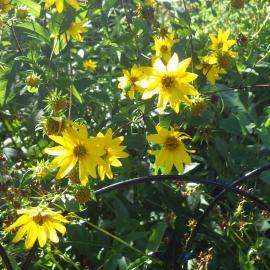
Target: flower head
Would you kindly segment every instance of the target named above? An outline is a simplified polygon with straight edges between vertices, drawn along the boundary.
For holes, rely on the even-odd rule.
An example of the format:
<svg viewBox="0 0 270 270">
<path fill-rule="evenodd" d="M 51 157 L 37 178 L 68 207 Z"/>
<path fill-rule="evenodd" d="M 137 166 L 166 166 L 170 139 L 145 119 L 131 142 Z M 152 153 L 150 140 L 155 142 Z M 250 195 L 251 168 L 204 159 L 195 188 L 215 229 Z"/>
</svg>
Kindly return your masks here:
<svg viewBox="0 0 270 270">
<path fill-rule="evenodd" d="M 83 39 L 81 35 L 81 34 L 87 32 L 88 30 L 86 26 L 85 25 L 87 21 L 87 19 L 85 19 L 79 22 L 72 22 L 68 29 L 66 31 L 63 35 L 63 36 L 67 43 L 72 37 L 75 40 L 82 43 Z"/>
<path fill-rule="evenodd" d="M 201 59 L 201 63 L 195 67 L 197 68 L 195 69 L 201 70 L 206 77 L 209 82 L 213 85 L 214 85 L 216 80 L 220 80 L 221 79 L 220 74 L 225 74 L 226 72 L 223 68 L 218 65 L 218 58 L 213 54 L 211 55 L 205 56 Z"/>
<path fill-rule="evenodd" d="M 157 172 L 159 169 L 165 174 L 169 174 L 174 166 L 175 166 L 178 172 L 181 173 L 183 172 L 183 164 L 191 164 L 191 159 L 187 152 L 188 152 L 184 145 L 182 141 L 185 139 L 191 139 L 190 136 L 183 132 L 176 131 L 172 128 L 169 130 L 165 128 L 159 127 L 161 126 L 156 126 L 157 134 L 152 134 L 147 136 L 147 140 L 152 143 L 161 145 L 161 150 L 149 150 L 148 152 L 153 155 L 155 155 L 155 161 L 154 166 Z"/>
<path fill-rule="evenodd" d="M 167 62 L 171 57 L 171 50 L 174 43 L 178 41 L 176 40 L 174 40 L 174 34 L 172 33 L 164 37 L 154 37 L 154 46 L 151 48 L 156 52 L 155 54 L 157 58 L 162 58 Z"/>
<path fill-rule="evenodd" d="M 92 61 L 94 60 L 89 59 L 87 61 L 86 59 L 83 63 L 84 68 L 86 71 L 95 72 L 96 68 L 96 62 Z"/>
<path fill-rule="evenodd" d="M 0 14 L 4 14 L 9 12 L 8 11 L 12 8 L 11 1 L 12 0 L 0 0 Z"/>
<path fill-rule="evenodd" d="M 98 144 L 96 138 L 88 138 L 87 129 L 85 125 L 78 125 L 74 123 L 73 126 L 66 129 L 62 132 L 62 136 L 49 136 L 49 138 L 61 145 L 54 147 L 45 149 L 45 152 L 50 155 L 56 156 L 51 163 L 51 167 L 56 168 L 60 167 L 55 179 L 61 179 L 68 175 L 78 162 L 79 172 L 79 178 L 82 184 L 82 185 L 86 185 L 89 175 L 95 178 L 97 177 L 96 170 L 96 166 L 104 164 L 104 162 L 101 157 L 106 152 Z"/>
<path fill-rule="evenodd" d="M 138 65 L 133 65 L 130 71 L 126 70 L 123 70 L 123 72 L 124 76 L 120 77 L 118 77 L 119 85 L 118 83 L 118 88 L 122 89 L 122 92 L 125 96 L 127 92 L 130 99 L 134 99 L 135 93 L 137 91 L 142 93 L 143 91 L 143 89 L 137 85 L 135 84 L 143 78 L 145 74 L 145 70 L 143 68 L 136 66 Z"/>
<path fill-rule="evenodd" d="M 14 223 L 5 229 L 6 231 L 10 231 L 19 227 L 18 231 L 16 235 L 13 240 L 14 244 L 19 241 L 26 235 L 25 242 L 25 246 L 28 250 L 33 246 L 37 239 L 40 247 L 44 247 L 49 238 L 52 242 L 57 243 L 59 242 L 57 231 L 65 235 L 66 229 L 63 223 L 68 223 L 67 219 L 58 212 L 54 212 L 53 210 L 46 207 L 34 207 L 32 208 L 19 210 L 17 211 L 20 216 Z"/>
<path fill-rule="evenodd" d="M 228 30 L 224 32 L 223 33 L 221 29 L 218 30 L 218 35 L 216 36 L 212 35 L 214 34 L 209 34 L 212 44 L 209 47 L 210 50 L 217 51 L 221 50 L 219 51 L 225 52 L 229 50 L 236 42 L 235 40 L 228 40 L 228 38 L 230 34 L 230 30 Z"/>
<path fill-rule="evenodd" d="M 56 9 L 58 13 L 62 13 L 64 8 L 64 0 L 44 0 L 45 4 L 45 8 L 47 9 L 51 7 L 51 6 L 55 4 Z M 72 7 L 77 10 L 79 10 L 80 7 L 77 1 L 78 0 L 66 0 L 67 3 Z"/>
<path fill-rule="evenodd" d="M 191 104 L 191 99 L 187 96 L 194 96 L 198 95 L 198 91 L 189 83 L 196 79 L 197 75 L 186 71 L 191 61 L 191 57 L 180 62 L 179 61 L 177 54 L 174 54 L 168 62 L 167 66 L 165 66 L 161 59 L 157 59 L 154 61 L 151 75 L 135 84 L 145 89 L 141 99 L 150 99 L 153 95 L 158 94 L 159 96 L 157 107 L 158 111 L 160 112 L 164 111 L 168 103 L 173 109 L 177 114 L 179 112 L 179 108 L 180 102 Z"/>
<path fill-rule="evenodd" d="M 111 168 L 112 167 L 120 167 L 123 165 L 122 164 L 119 160 L 119 158 L 125 158 L 129 155 L 123 150 L 127 147 L 120 145 L 124 139 L 123 135 L 119 137 L 113 138 L 112 130 L 109 128 L 105 134 L 104 136 L 100 131 L 97 136 L 100 140 L 100 143 L 105 151 L 105 154 L 102 156 L 105 162 L 106 163 L 102 165 L 98 165 L 98 172 L 101 179 L 102 181 L 106 175 L 109 179 L 113 179 L 113 174 Z"/>
</svg>

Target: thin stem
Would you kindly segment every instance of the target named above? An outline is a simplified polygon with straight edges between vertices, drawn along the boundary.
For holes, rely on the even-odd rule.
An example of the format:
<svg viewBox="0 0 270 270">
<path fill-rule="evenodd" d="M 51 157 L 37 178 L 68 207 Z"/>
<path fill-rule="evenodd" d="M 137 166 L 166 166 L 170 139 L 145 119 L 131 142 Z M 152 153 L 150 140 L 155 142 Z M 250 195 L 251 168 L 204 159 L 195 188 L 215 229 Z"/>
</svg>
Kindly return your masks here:
<svg viewBox="0 0 270 270">
<path fill-rule="evenodd" d="M 21 47 L 18 39 L 13 25 L 6 24 L 10 27 L 12 34 L 12 35 L 15 41 L 15 44 L 18 50 L 23 57 L 24 55 L 24 51 L 23 53 L 22 47 Z"/>
<path fill-rule="evenodd" d="M 32 260 L 38 247 L 38 245 L 37 240 L 34 245 L 29 252 L 27 257 L 25 261 L 22 266 L 22 270 L 28 270 L 30 266 Z"/>
<path fill-rule="evenodd" d="M 4 264 L 7 270 L 13 270 L 13 268 L 6 252 L 4 247 L 3 247 L 0 242 L 0 257 L 1 257 Z"/>
</svg>

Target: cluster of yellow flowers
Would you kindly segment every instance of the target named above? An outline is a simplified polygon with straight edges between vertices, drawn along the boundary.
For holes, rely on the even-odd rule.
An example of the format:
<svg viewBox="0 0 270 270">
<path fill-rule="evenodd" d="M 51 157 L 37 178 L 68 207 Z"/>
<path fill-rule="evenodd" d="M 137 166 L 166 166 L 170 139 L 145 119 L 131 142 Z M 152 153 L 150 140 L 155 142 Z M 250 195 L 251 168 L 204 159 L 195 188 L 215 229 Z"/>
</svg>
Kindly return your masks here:
<svg viewBox="0 0 270 270">
<path fill-rule="evenodd" d="M 128 94 L 129 98 L 134 99 L 137 91 L 143 100 L 150 99 L 153 95 L 158 95 L 157 111 L 160 113 L 164 111 L 168 104 L 177 113 L 179 113 L 181 103 L 191 105 L 192 101 L 191 97 L 199 96 L 198 92 L 191 83 L 197 78 L 196 74 L 186 71 L 191 62 L 191 57 L 180 61 L 177 54 L 172 52 L 172 47 L 178 40 L 174 38 L 174 33 L 167 33 L 166 35 L 154 37 L 154 44 L 152 48 L 155 52 L 152 58 L 152 67 L 139 67 L 134 64 L 130 70 L 123 70 L 123 76 L 118 78 L 119 83 L 118 86 L 124 95 Z M 183 143 L 184 139 L 192 139 L 185 133 L 176 131 L 172 128 L 167 129 L 157 125 L 156 128 L 157 134 L 152 134 L 147 136 L 147 140 L 151 143 L 160 145 L 160 150 L 148 150 L 149 154 L 155 155 L 155 161 L 154 166 L 157 173 L 160 169 L 163 174 L 169 174 L 172 170 L 174 166 L 178 172 L 183 173 L 183 164 L 191 164 L 191 159 Z"/>
<path fill-rule="evenodd" d="M 130 71 L 126 70 L 123 70 L 124 76 L 118 78 L 119 83 L 118 88 L 122 89 L 124 96 L 127 92 L 130 98 L 134 98 L 136 90 L 141 94 L 143 100 L 149 99 L 155 95 L 159 95 L 158 100 L 157 109 L 159 113 L 164 111 L 168 103 L 173 110 L 178 114 L 180 103 L 191 104 L 192 102 L 189 96 L 195 96 L 199 94 L 197 90 L 190 83 L 196 79 L 198 75 L 186 71 L 191 61 L 191 57 L 180 62 L 177 53 L 172 54 L 171 50 L 173 45 L 176 41 L 173 34 L 169 34 L 168 36 L 162 37 L 154 37 L 155 44 L 152 48 L 157 52 L 152 59 L 152 67 L 139 67 L 134 64 Z"/>
<path fill-rule="evenodd" d="M 53 169 L 60 167 L 55 179 L 62 179 L 72 172 L 72 170 L 78 171 L 78 176 L 82 185 L 87 185 L 89 175 L 90 177 L 97 178 L 97 171 L 102 181 L 106 176 L 110 179 L 114 178 L 111 167 L 120 167 L 122 165 L 118 158 L 125 158 L 128 156 L 126 152 L 124 152 L 125 146 L 121 146 L 124 137 L 120 136 L 120 137 L 113 138 L 113 134 L 111 129 L 108 129 L 105 134 L 99 132 L 96 137 L 88 137 L 87 127 L 84 125 L 80 125 L 73 122 L 64 129 L 60 136 L 52 135 L 48 137 L 60 145 L 58 146 L 44 149 L 46 153 L 55 157 L 50 165 Z"/>
<path fill-rule="evenodd" d="M 212 44 L 208 48 L 212 51 L 207 55 L 201 58 L 201 63 L 195 67 L 199 70 L 201 70 L 211 84 L 214 85 L 216 80 L 221 80 L 221 74 L 225 74 L 226 72 L 225 68 L 230 64 L 231 60 L 237 56 L 237 54 L 231 50 L 231 49 L 236 42 L 235 40 L 228 40 L 230 33 L 229 29 L 223 33 L 221 29 L 218 30 L 218 35 L 214 36 L 213 34 L 209 34 Z"/>
</svg>

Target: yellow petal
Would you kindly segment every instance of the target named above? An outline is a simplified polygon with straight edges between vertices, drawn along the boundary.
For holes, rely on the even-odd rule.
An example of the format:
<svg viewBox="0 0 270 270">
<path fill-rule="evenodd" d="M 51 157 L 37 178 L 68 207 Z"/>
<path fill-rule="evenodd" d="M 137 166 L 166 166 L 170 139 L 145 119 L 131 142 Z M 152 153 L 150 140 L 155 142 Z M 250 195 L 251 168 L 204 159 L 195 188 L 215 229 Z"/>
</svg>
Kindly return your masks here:
<svg viewBox="0 0 270 270">
<path fill-rule="evenodd" d="M 43 226 L 38 226 L 38 240 L 40 247 L 44 247 L 46 243 L 47 239 L 47 236 L 45 230 Z"/>
<path fill-rule="evenodd" d="M 58 222 L 53 221 L 53 224 L 54 228 L 62 234 L 65 234 L 66 232 L 66 227 L 60 223 Z"/>
<path fill-rule="evenodd" d="M 26 249 L 30 249 L 34 244 L 37 238 L 38 229 L 36 223 L 32 222 L 27 234 L 26 240 L 25 241 L 25 245 Z"/>
<path fill-rule="evenodd" d="M 32 218 L 27 215 L 24 215 L 20 217 L 14 222 L 16 223 L 14 223 L 5 229 L 7 231 L 13 230 L 13 229 L 29 222 Z"/>
<path fill-rule="evenodd" d="M 25 234 L 31 226 L 33 224 L 29 223 L 27 224 L 26 224 L 20 227 L 17 233 L 13 239 L 12 242 L 16 243 L 22 239 Z"/>
<path fill-rule="evenodd" d="M 64 0 L 55 0 L 56 10 L 57 8 L 58 13 L 62 13 L 63 10 Z"/>
</svg>

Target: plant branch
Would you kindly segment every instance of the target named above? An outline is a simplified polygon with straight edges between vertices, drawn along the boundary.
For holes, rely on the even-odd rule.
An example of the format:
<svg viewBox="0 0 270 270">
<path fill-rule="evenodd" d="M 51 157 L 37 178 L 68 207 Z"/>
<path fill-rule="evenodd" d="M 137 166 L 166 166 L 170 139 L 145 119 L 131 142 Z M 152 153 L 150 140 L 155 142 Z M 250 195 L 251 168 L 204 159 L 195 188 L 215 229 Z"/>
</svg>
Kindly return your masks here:
<svg viewBox="0 0 270 270">
<path fill-rule="evenodd" d="M 32 260 L 38 247 L 38 245 L 37 240 L 34 245 L 30 250 L 27 256 L 25 261 L 22 266 L 22 270 L 28 270 L 30 266 Z"/>
<path fill-rule="evenodd" d="M 0 242 L 0 257 L 1 257 L 4 264 L 7 270 L 13 270 L 13 268 L 9 259 L 6 252 L 4 247 L 3 247 Z"/>
</svg>

